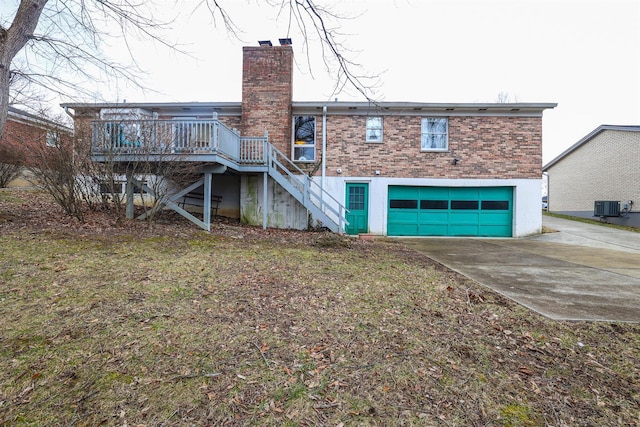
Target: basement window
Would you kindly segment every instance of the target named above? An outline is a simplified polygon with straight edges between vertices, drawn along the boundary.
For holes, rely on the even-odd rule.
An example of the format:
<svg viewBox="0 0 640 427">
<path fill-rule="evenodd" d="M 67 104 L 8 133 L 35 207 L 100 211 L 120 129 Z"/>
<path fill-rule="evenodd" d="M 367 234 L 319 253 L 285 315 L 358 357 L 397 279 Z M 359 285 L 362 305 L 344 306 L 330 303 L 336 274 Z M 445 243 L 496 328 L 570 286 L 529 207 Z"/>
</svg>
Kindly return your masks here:
<svg viewBox="0 0 640 427">
<path fill-rule="evenodd" d="M 294 122 L 293 145 L 292 149 L 293 153 L 293 160 L 299 162 L 311 162 L 315 161 L 316 143 L 316 120 L 315 116 L 294 116 Z"/>
</svg>

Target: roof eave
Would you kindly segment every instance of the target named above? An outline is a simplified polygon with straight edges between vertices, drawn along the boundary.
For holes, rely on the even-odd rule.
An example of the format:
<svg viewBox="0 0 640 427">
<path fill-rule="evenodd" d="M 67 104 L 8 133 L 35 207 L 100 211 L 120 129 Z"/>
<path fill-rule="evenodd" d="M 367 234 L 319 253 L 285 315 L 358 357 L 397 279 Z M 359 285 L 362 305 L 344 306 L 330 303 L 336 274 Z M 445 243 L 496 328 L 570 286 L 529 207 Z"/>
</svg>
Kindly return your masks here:
<svg viewBox="0 0 640 427">
<path fill-rule="evenodd" d="M 601 125 L 582 138 L 555 158 L 541 168 L 545 172 L 554 165 L 574 151 L 580 147 L 588 142 L 600 133 L 607 130 L 620 131 L 625 131 L 640 132 L 640 126 L 612 125 Z"/>
<path fill-rule="evenodd" d="M 294 112 L 305 112 L 312 113 L 316 111 L 321 111 L 324 107 L 333 114 L 348 114 L 352 115 L 371 114 L 391 115 L 398 114 L 427 115 L 427 114 L 448 115 L 529 115 L 540 116 L 544 110 L 555 108 L 558 103 L 427 103 L 405 102 L 337 102 L 292 102 L 292 108 Z"/>
<path fill-rule="evenodd" d="M 146 110 L 179 114 L 199 114 L 209 112 L 216 112 L 224 114 L 241 114 L 242 105 L 238 102 L 171 102 L 151 103 L 146 102 L 142 103 L 64 103 L 60 106 L 66 109 L 72 109 L 77 112 L 98 112 L 102 109 L 112 108 L 133 109 L 142 109 Z"/>
</svg>

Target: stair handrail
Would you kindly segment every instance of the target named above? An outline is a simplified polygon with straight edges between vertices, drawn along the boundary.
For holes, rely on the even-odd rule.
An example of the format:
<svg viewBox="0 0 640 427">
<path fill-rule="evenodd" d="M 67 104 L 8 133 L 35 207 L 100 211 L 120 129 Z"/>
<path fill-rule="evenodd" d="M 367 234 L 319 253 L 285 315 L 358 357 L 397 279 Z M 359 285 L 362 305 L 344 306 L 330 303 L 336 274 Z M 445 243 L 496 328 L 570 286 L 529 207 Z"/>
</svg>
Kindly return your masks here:
<svg viewBox="0 0 640 427">
<path fill-rule="evenodd" d="M 279 168 L 285 171 L 286 175 L 301 185 L 301 191 L 305 200 L 316 206 L 322 212 L 328 216 L 327 210 L 331 212 L 335 218 L 335 221 L 341 231 L 344 230 L 343 226 L 347 223 L 345 217 L 348 211 L 345 206 L 321 186 L 312 179 L 300 168 L 285 155 L 274 146 L 267 142 L 268 150 L 268 155 L 267 162 L 270 170 L 277 170 Z M 312 190 L 314 186 L 319 188 L 320 192 Z M 299 175 L 294 174 L 291 170 L 299 173 Z"/>
</svg>

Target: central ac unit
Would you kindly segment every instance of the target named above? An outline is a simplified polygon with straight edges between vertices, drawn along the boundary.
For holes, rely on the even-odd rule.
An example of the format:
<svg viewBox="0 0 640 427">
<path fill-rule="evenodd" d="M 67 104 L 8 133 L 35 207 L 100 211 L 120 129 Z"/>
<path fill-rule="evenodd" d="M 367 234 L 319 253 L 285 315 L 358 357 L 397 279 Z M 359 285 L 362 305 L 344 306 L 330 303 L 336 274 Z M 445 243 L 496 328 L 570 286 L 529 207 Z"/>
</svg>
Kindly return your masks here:
<svg viewBox="0 0 640 427">
<path fill-rule="evenodd" d="M 594 201 L 594 216 L 603 217 L 615 217 L 620 216 L 620 201 Z"/>
</svg>

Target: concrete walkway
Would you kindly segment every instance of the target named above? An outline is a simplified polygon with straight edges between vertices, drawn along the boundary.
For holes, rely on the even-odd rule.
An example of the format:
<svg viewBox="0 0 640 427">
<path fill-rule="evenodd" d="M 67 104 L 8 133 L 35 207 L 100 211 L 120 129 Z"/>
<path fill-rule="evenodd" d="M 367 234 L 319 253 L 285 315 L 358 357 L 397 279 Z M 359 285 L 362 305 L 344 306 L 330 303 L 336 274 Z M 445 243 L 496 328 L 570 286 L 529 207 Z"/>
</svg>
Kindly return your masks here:
<svg viewBox="0 0 640 427">
<path fill-rule="evenodd" d="M 558 232 L 517 239 L 465 238 L 415 238 L 401 239 L 410 247 L 517 302 L 550 318 L 558 320 L 581 320 L 623 322 L 640 322 L 640 233 L 636 233 L 545 216 L 542 224 Z"/>
</svg>

